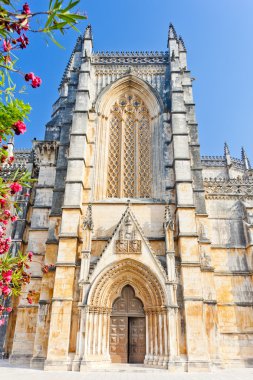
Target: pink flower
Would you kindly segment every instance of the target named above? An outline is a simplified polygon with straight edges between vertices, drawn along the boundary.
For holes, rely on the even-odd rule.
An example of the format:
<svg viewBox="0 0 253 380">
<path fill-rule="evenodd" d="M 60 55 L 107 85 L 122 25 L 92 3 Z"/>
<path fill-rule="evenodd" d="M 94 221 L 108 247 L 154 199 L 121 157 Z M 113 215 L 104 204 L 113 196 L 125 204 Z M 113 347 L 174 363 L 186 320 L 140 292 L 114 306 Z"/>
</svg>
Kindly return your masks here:
<svg viewBox="0 0 253 380">
<path fill-rule="evenodd" d="M 28 257 L 29 261 L 31 261 L 33 256 L 33 252 L 29 251 L 31 252 L 28 252 Z"/>
<path fill-rule="evenodd" d="M 12 126 L 13 129 L 16 135 L 24 134 L 26 131 L 26 126 L 23 122 L 19 120 L 20 121 L 15 122 Z"/>
<path fill-rule="evenodd" d="M 35 77 L 34 73 L 32 72 L 25 74 L 25 79 L 26 81 L 33 80 Z"/>
<path fill-rule="evenodd" d="M 4 210 L 4 215 L 8 217 L 12 214 L 11 213 L 9 210 Z"/>
<path fill-rule="evenodd" d="M 13 222 L 17 221 L 18 217 L 17 219 L 17 216 L 13 215 L 12 217 L 11 215 L 11 221 Z"/>
<path fill-rule="evenodd" d="M 6 285 L 2 287 L 2 293 L 4 296 L 8 296 L 11 292 L 11 289 Z"/>
<path fill-rule="evenodd" d="M 42 82 L 41 78 L 37 76 L 32 72 L 25 74 L 25 77 L 24 77 L 26 81 L 32 80 L 30 81 L 32 81 L 31 86 L 34 88 L 36 88 L 40 86 Z"/>
<path fill-rule="evenodd" d="M 32 87 L 35 88 L 40 87 L 40 86 L 42 83 L 42 81 L 40 77 L 36 76 L 32 81 Z"/>
<path fill-rule="evenodd" d="M 0 205 L 3 207 L 5 205 L 6 201 L 5 199 L 1 198 L 0 201 Z"/>
<path fill-rule="evenodd" d="M 14 156 L 10 156 L 8 160 L 8 164 L 11 165 L 15 159 Z"/>
<path fill-rule="evenodd" d="M 6 310 L 6 312 L 10 313 L 12 311 L 12 307 L 8 307 L 4 310 Z"/>
<path fill-rule="evenodd" d="M 23 12 L 21 13 L 28 15 L 32 14 L 31 13 L 30 7 L 29 7 L 28 3 L 25 3 L 23 6 Z"/>
<path fill-rule="evenodd" d="M 13 194 L 14 194 L 22 190 L 22 186 L 17 182 L 13 182 L 10 186 L 10 188 Z"/>
<path fill-rule="evenodd" d="M 19 44 L 21 45 L 19 45 L 21 49 L 22 49 L 26 48 L 29 43 L 29 41 L 28 37 L 23 34 L 23 35 L 19 37 L 16 41 L 21 43 Z"/>
<path fill-rule="evenodd" d="M 8 40 L 4 40 L 3 43 L 3 48 L 4 52 L 8 52 L 12 49 L 12 45 L 11 44 Z"/>
<path fill-rule="evenodd" d="M 8 239 L 3 240 L 5 239 L 0 239 L 0 254 L 4 254 L 5 253 L 9 250 L 10 246 L 11 240 L 10 238 L 6 238 Z M 1 280 L 0 282 L 1 284 Z"/>
<path fill-rule="evenodd" d="M 11 282 L 12 278 L 12 272 L 13 274 L 12 270 L 9 270 L 5 272 L 2 272 L 2 276 L 3 280 L 7 283 Z"/>
<path fill-rule="evenodd" d="M 3 318 L 1 319 L 0 320 L 0 326 L 3 326 L 5 323 L 5 319 Z"/>
</svg>

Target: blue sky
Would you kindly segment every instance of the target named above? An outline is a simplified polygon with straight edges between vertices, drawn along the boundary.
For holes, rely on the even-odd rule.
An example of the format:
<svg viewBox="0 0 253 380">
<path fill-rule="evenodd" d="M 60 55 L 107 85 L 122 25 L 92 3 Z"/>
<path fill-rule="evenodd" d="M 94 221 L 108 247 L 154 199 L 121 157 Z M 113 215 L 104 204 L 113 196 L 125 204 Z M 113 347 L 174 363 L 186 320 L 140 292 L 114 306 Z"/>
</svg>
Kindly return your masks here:
<svg viewBox="0 0 253 380">
<path fill-rule="evenodd" d="M 202 155 L 223 155 L 224 140 L 229 144 L 232 156 L 240 157 L 241 146 L 244 146 L 253 164 L 253 95 L 253 0 L 116 0 L 85 0 L 80 3 L 80 10 L 85 10 L 93 27 L 94 43 L 94 50 L 151 50 L 166 51 L 168 24 L 173 23 L 178 34 L 183 36 L 188 53 L 188 65 L 194 79 L 194 94 Z M 30 116 L 29 129 L 26 134 L 16 139 L 16 147 L 30 147 L 32 138 L 43 139 L 44 133 L 44 126 L 50 118 L 52 104 L 57 98 L 57 89 L 77 36 L 73 31 L 58 39 L 66 48 L 61 50 L 51 43 L 48 45 L 43 36 L 35 35 L 31 37 L 31 44 L 21 55 L 20 67 L 24 72 L 33 71 L 43 79 L 43 85 L 38 89 L 29 89 L 24 97 L 31 105 L 33 110 Z M 30 0 L 31 10 L 37 10 L 49 2 L 46 0 L 40 1 Z M 83 30 L 87 22 L 79 26 Z"/>
</svg>

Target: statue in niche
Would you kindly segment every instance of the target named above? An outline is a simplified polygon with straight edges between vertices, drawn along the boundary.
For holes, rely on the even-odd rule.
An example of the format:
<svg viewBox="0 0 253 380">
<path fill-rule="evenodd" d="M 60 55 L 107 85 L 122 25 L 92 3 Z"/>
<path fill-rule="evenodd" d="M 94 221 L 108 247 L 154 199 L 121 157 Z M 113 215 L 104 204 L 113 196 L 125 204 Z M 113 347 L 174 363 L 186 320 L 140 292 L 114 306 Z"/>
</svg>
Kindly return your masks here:
<svg viewBox="0 0 253 380">
<path fill-rule="evenodd" d="M 243 221 L 245 228 L 246 226 L 246 232 L 248 241 L 251 245 L 253 242 L 253 213 L 248 211 L 249 210 L 245 209 L 245 219 Z"/>
<path fill-rule="evenodd" d="M 175 227 L 174 218 L 173 219 L 171 212 L 170 207 L 168 204 L 165 209 L 165 228 L 171 230 L 171 231 L 175 231 Z"/>
<path fill-rule="evenodd" d="M 125 238 L 126 240 L 130 240 L 132 239 L 133 227 L 132 222 L 129 215 L 128 215 L 125 220 Z"/>
<path fill-rule="evenodd" d="M 203 250 L 201 254 L 200 259 L 201 266 L 206 268 L 207 267 L 211 267 L 211 257 Z"/>
</svg>

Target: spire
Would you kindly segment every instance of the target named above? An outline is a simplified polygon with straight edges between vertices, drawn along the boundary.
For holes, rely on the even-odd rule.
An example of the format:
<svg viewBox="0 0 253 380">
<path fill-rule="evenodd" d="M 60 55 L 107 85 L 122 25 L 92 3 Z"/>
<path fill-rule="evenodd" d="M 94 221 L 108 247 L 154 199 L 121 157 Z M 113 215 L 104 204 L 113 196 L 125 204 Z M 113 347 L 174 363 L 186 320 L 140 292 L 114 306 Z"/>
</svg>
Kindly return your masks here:
<svg viewBox="0 0 253 380">
<path fill-rule="evenodd" d="M 69 74 L 70 70 L 74 60 L 74 57 L 75 53 L 83 51 L 82 50 L 82 40 L 81 36 L 78 36 L 76 43 L 72 52 L 69 60 L 64 71 L 62 79 L 60 83 L 59 89 L 60 89 L 62 85 L 67 78 Z"/>
<path fill-rule="evenodd" d="M 186 49 L 183 38 L 180 36 L 179 37 L 179 50 L 183 52 L 186 52 Z"/>
<path fill-rule="evenodd" d="M 172 23 L 170 23 L 169 28 L 168 39 L 177 39 L 177 34 L 175 29 Z"/>
<path fill-rule="evenodd" d="M 225 141 L 224 146 L 224 156 L 230 156 L 230 151 L 227 143 Z"/>
<path fill-rule="evenodd" d="M 92 34 L 92 29 L 90 24 L 86 27 L 84 35 L 84 39 L 88 40 L 92 40 L 93 39 Z"/>
<path fill-rule="evenodd" d="M 244 164 L 246 170 L 252 169 L 251 168 L 250 162 L 245 151 L 244 147 L 242 147 L 241 152 L 241 158 Z"/>
</svg>

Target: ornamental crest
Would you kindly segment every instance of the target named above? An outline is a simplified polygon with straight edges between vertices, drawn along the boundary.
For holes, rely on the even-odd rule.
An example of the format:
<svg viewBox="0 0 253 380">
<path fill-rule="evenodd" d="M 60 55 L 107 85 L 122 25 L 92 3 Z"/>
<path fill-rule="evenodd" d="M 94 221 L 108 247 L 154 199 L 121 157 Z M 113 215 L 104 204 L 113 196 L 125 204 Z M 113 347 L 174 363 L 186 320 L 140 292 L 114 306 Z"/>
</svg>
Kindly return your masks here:
<svg viewBox="0 0 253 380">
<path fill-rule="evenodd" d="M 130 217 L 130 215 L 127 215 L 121 228 L 119 232 L 119 240 L 116 240 L 116 253 L 119 254 L 140 254 L 141 252 L 141 240 L 138 240 L 136 230 Z"/>
</svg>

